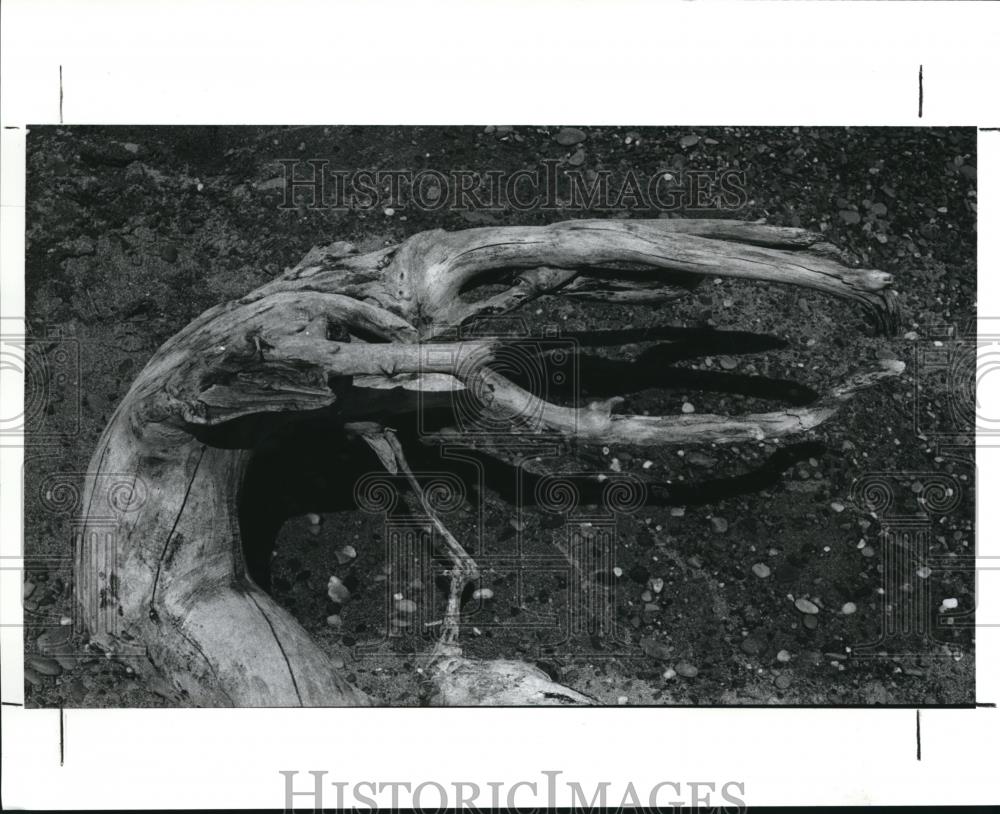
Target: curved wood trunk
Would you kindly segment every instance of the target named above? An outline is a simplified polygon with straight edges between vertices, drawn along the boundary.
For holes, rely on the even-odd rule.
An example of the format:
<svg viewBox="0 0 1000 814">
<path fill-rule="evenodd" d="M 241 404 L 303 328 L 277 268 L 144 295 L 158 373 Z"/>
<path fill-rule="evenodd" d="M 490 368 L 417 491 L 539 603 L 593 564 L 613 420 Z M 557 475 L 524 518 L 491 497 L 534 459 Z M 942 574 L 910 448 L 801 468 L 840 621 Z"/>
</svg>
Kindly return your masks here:
<svg viewBox="0 0 1000 814">
<path fill-rule="evenodd" d="M 579 410 L 544 405 L 487 366 L 494 340 L 443 345 L 433 342 L 473 315 L 508 311 L 550 292 L 607 301 L 664 302 L 685 294 L 703 275 L 725 275 L 811 287 L 864 305 L 886 326 L 894 323 L 895 304 L 886 273 L 847 268 L 836 250 L 811 232 L 729 221 L 575 221 L 551 226 L 423 232 L 395 247 L 356 256 L 345 243 L 314 250 L 283 277 L 237 301 L 211 308 L 161 347 L 140 374 L 103 433 L 88 472 L 75 566 L 76 604 L 93 643 L 115 654 L 137 654 L 138 669 L 163 678 L 192 705 L 361 705 L 369 700 L 340 675 L 299 624 L 248 577 L 239 526 L 240 489 L 253 444 L 220 445 L 209 430 L 259 413 L 297 414 L 340 405 L 360 388 L 463 388 L 491 394 L 483 408 L 515 416 L 510 431 L 530 435 L 542 428 L 593 440 L 640 437 L 648 444 L 778 437 L 815 427 L 857 391 L 901 370 L 898 364 L 850 378 L 816 406 L 752 416 L 645 417 L 612 415 L 616 400 Z M 507 268 L 517 271 L 506 292 L 478 302 L 459 295 L 484 275 Z M 383 444 L 376 428 L 365 436 L 387 466 L 397 466 L 393 444 Z M 452 577 L 458 587 L 476 571 L 470 566 Z M 469 698 L 465 692 L 442 692 L 442 698 Z M 452 554 L 465 555 L 453 539 Z M 463 674 L 476 669 L 463 661 Z"/>
</svg>

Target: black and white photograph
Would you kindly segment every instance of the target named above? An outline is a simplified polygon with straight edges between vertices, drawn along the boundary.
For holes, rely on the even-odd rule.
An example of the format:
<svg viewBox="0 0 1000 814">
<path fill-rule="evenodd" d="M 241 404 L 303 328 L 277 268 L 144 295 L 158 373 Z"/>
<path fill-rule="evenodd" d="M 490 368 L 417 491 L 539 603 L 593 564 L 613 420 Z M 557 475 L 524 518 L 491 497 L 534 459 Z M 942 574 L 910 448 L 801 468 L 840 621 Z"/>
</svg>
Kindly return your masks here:
<svg viewBox="0 0 1000 814">
<path fill-rule="evenodd" d="M 9 810 L 668 811 L 814 806 L 977 807 L 998 802 L 993 766 L 1000 702 L 999 357 L 1000 104 L 990 82 L 1000 68 L 1000 7 L 995 3 L 685 0 L 600 2 L 483 0 L 174 1 L 3 0 L 0 20 L 0 800 Z"/>
<path fill-rule="evenodd" d="M 43 127 L 28 133 L 26 283 L 30 362 L 25 493 L 26 576 L 26 700 L 39 706 L 227 705 L 844 704 L 963 704 L 975 700 L 972 572 L 962 568 L 974 539 L 974 410 L 976 267 L 976 130 L 955 129 L 513 126 L 478 127 Z"/>
</svg>

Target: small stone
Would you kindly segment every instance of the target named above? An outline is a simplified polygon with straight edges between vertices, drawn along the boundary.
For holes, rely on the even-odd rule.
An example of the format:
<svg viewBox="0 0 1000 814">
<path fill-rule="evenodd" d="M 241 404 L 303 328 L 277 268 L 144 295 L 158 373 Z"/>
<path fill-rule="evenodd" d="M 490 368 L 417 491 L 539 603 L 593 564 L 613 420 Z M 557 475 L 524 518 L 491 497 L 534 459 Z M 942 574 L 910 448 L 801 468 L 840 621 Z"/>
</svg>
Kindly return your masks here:
<svg viewBox="0 0 1000 814">
<path fill-rule="evenodd" d="M 525 525 L 522 519 L 518 517 L 510 517 L 509 524 L 515 531 L 520 532 L 524 531 Z"/>
<path fill-rule="evenodd" d="M 73 620 L 70 616 L 61 616 L 59 622 L 60 626 L 67 626 L 71 625 Z"/>
<path fill-rule="evenodd" d="M 860 215 L 857 211 L 849 210 L 841 210 L 839 214 L 842 221 L 847 224 L 852 225 L 856 224 L 860 222 Z"/>
<path fill-rule="evenodd" d="M 738 365 L 738 360 L 730 356 L 721 356 L 719 359 L 720 366 L 726 370 L 734 370 Z"/>
<path fill-rule="evenodd" d="M 684 517 L 686 511 L 684 507 L 672 507 L 669 514 L 673 517 Z"/>
<path fill-rule="evenodd" d="M 668 646 L 654 638 L 650 637 L 643 637 L 639 643 L 640 647 L 647 656 L 659 660 L 667 660 L 671 656 L 671 651 Z"/>
<path fill-rule="evenodd" d="M 697 676 L 698 672 L 698 668 L 686 662 L 682 662 L 676 665 L 676 672 L 683 677 L 690 678 Z"/>
<path fill-rule="evenodd" d="M 53 657 L 63 670 L 70 671 L 74 670 L 77 667 L 78 661 L 75 656 L 67 655 L 57 655 Z"/>
<path fill-rule="evenodd" d="M 585 132 L 577 128 L 569 127 L 564 127 L 558 132 L 554 138 L 557 143 L 562 146 L 573 146 L 585 140 L 587 136 Z"/>
<path fill-rule="evenodd" d="M 308 523 L 312 526 L 316 526 L 320 525 L 321 521 L 321 516 L 316 513 L 309 513 L 305 515 Z"/>
<path fill-rule="evenodd" d="M 858 607 L 852 602 L 846 602 L 842 607 L 841 612 L 845 615 L 851 615 L 855 613 Z"/>
<path fill-rule="evenodd" d="M 396 601 L 396 607 L 400 612 L 408 614 L 414 613 L 417 611 L 418 607 L 416 602 L 410 599 L 402 599 Z"/>
<path fill-rule="evenodd" d="M 330 661 L 331 665 L 334 669 L 343 669 L 345 666 L 345 660 L 339 656 L 335 655 L 330 657 Z"/>
<path fill-rule="evenodd" d="M 819 607 L 811 601 L 804 598 L 795 600 L 795 607 L 801 612 L 805 614 L 814 615 L 819 613 Z"/>
<path fill-rule="evenodd" d="M 29 667 L 25 667 L 24 672 L 24 677 L 27 682 L 33 686 L 41 686 L 44 682 L 44 681 L 41 675 Z"/>
<path fill-rule="evenodd" d="M 803 626 L 807 629 L 811 630 L 815 630 L 818 626 L 818 620 L 816 616 L 809 615 L 804 617 L 803 622 Z"/>
<path fill-rule="evenodd" d="M 664 584 L 664 580 L 658 577 L 651 580 L 651 587 L 654 592 L 658 594 L 663 590 Z"/>
<path fill-rule="evenodd" d="M 391 217 L 395 215 L 395 211 L 393 208 L 389 207 L 384 209 L 384 215 L 387 217 Z"/>
<path fill-rule="evenodd" d="M 49 655 L 66 650 L 71 640 L 71 630 L 67 627 L 63 626 L 58 628 L 51 628 L 42 633 L 36 640 L 36 646 L 40 654 Z"/>
<path fill-rule="evenodd" d="M 357 556 L 356 549 L 350 545 L 345 545 L 338 549 L 334 553 L 335 557 L 339 565 L 343 565 L 354 560 Z"/>
<path fill-rule="evenodd" d="M 343 622 L 341 616 L 338 614 L 332 614 L 326 618 L 326 624 L 333 628 L 338 628 L 342 627 Z"/>
<path fill-rule="evenodd" d="M 330 576 L 328 584 L 328 595 L 331 600 L 338 603 L 343 604 L 349 601 L 351 596 L 350 591 L 338 577 L 334 576 Z"/>
<path fill-rule="evenodd" d="M 771 575 L 771 569 L 765 563 L 757 563 L 752 566 L 752 571 L 758 578 L 764 579 Z"/>
<path fill-rule="evenodd" d="M 765 643 L 759 639 L 751 635 L 741 641 L 741 650 L 748 655 L 759 655 L 765 648 Z"/>
<path fill-rule="evenodd" d="M 955 609 L 959 607 L 959 602 L 957 598 L 945 598 L 942 602 L 942 608 L 948 610 Z"/>
<path fill-rule="evenodd" d="M 698 135 L 691 134 L 682 137 L 679 141 L 679 144 L 682 149 L 687 149 L 698 144 L 701 139 Z"/>
<path fill-rule="evenodd" d="M 830 504 L 830 507 L 834 512 L 839 513 L 843 512 L 845 510 L 845 506 L 842 502 L 835 501 Z"/>
<path fill-rule="evenodd" d="M 568 164 L 572 166 L 580 166 L 586 161 L 586 153 L 584 149 L 580 148 L 573 153 L 568 160 Z"/>
<path fill-rule="evenodd" d="M 717 533 L 725 533 L 728 529 L 728 522 L 725 518 L 719 517 L 711 517 L 711 523 L 713 530 Z"/>
<path fill-rule="evenodd" d="M 628 702 L 628 696 L 618 696 L 617 701 L 618 705 L 626 705 Z"/>
<path fill-rule="evenodd" d="M 23 586 L 22 599 L 29 599 L 31 595 L 32 595 L 36 588 L 35 584 L 30 581 L 24 581 Z"/>
<path fill-rule="evenodd" d="M 785 690 L 791 686 L 792 680 L 790 676 L 784 673 L 783 673 L 775 678 L 775 685 L 778 689 Z"/>
<path fill-rule="evenodd" d="M 866 545 L 862 547 L 861 552 L 864 557 L 869 558 L 873 557 L 875 554 L 875 550 L 870 546 Z"/>
<path fill-rule="evenodd" d="M 663 679 L 669 680 L 675 677 L 678 673 L 672 668 L 667 668 L 662 675 Z"/>
<path fill-rule="evenodd" d="M 643 470 L 647 470 L 649 469 L 653 466 L 653 462 L 650 460 L 645 460 L 642 465 Z"/>
<path fill-rule="evenodd" d="M 647 590 L 642 592 L 640 599 L 644 602 L 651 602 L 653 597 L 651 590 Z"/>
<path fill-rule="evenodd" d="M 489 588 L 480 588 L 473 591 L 472 598 L 475 600 L 491 600 L 494 596 L 494 592 Z"/>
<path fill-rule="evenodd" d="M 932 571 L 928 566 L 923 566 L 918 568 L 916 572 L 917 576 L 921 579 L 927 579 L 932 575 Z"/>
<path fill-rule="evenodd" d="M 681 409 L 682 413 L 690 414 L 695 412 L 695 408 L 693 404 L 689 402 L 683 402 Z"/>
<path fill-rule="evenodd" d="M 782 649 L 777 653 L 776 657 L 777 661 L 783 663 L 787 663 L 791 661 L 792 657 L 789 651 Z"/>
<path fill-rule="evenodd" d="M 612 472 L 621 473 L 621 462 L 617 457 L 613 457 L 610 463 L 609 468 Z"/>
<path fill-rule="evenodd" d="M 57 676 L 61 674 L 62 668 L 57 661 L 51 658 L 33 655 L 29 656 L 25 659 L 25 665 L 40 674 L 47 676 Z"/>
<path fill-rule="evenodd" d="M 623 570 L 619 567 L 617 566 L 613 568 L 612 572 L 614 576 L 620 578 L 623 574 Z"/>
</svg>

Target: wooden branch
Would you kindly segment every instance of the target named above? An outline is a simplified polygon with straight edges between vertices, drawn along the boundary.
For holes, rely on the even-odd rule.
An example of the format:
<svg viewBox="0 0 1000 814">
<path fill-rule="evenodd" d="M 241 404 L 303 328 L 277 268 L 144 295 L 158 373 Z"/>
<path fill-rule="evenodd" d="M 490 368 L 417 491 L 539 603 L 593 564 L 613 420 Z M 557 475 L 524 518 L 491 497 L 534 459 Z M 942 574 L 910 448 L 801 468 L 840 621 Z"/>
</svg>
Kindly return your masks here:
<svg viewBox="0 0 1000 814">
<path fill-rule="evenodd" d="M 140 652 L 137 669 L 166 678 L 183 702 L 204 705 L 329 705 L 366 703 L 365 693 L 350 685 L 296 621 L 250 579 L 244 563 L 237 510 L 252 445 L 213 445 L 210 429 L 259 413 L 308 414 L 321 408 L 341 410 L 355 423 L 366 400 L 355 396 L 365 388 L 467 389 L 487 400 L 486 408 L 520 417 L 537 414 L 539 424 L 519 419 L 511 432 L 555 431 L 574 438 L 635 443 L 681 443 L 778 437 L 814 427 L 854 393 L 899 369 L 870 372 L 846 381 L 814 406 L 735 418 L 716 416 L 645 417 L 613 415 L 614 401 L 583 411 L 542 404 L 488 367 L 496 342 L 432 343 L 425 340 L 453 331 L 470 316 L 513 310 L 540 295 L 589 297 L 604 301 L 659 302 L 681 295 L 704 276 L 726 276 L 809 287 L 852 301 L 880 315 L 883 328 L 894 324 L 896 304 L 884 272 L 850 268 L 822 236 L 801 230 L 723 220 L 587 220 L 543 226 L 422 232 L 397 245 L 360 256 L 344 243 L 316 249 L 281 277 L 238 300 L 211 308 L 170 339 L 150 359 L 109 421 L 88 468 L 76 554 L 74 583 L 79 614 L 94 643 L 112 653 Z M 475 301 L 473 287 L 505 270 L 520 272 L 507 292 Z M 537 687 L 536 676 L 525 674 L 503 686 Z M 524 703 L 543 702 L 532 689 Z"/>
</svg>

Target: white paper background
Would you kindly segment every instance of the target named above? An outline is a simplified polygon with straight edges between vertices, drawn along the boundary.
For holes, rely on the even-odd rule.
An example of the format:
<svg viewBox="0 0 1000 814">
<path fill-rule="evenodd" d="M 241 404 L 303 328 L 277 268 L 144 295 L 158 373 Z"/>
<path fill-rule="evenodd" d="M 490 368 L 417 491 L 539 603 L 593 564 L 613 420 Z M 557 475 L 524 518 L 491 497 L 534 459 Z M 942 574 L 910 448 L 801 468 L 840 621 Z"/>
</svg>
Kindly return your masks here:
<svg viewBox="0 0 1000 814">
<path fill-rule="evenodd" d="M 473 3 L 48 2 L 7 0 L 2 8 L 2 294 L 0 316 L 23 313 L 24 124 L 59 122 L 59 65 L 63 65 L 65 123 L 576 124 L 1000 125 L 1000 13 L 994 3 L 477 2 Z M 68 711 L 65 715 L 65 766 L 59 766 L 59 713 L 4 706 L 2 799 L 6 808 L 281 806 L 284 782 L 277 770 L 297 770 L 306 789 L 309 769 L 326 770 L 331 781 L 542 781 L 541 770 L 564 770 L 566 779 L 648 787 L 662 781 L 744 782 L 747 803 L 994 803 L 995 748 L 1000 710 L 922 711 L 922 761 L 915 760 L 915 710 L 687 710 L 683 709 L 517 710 L 278 710 Z M 1000 223 L 1000 132 L 980 132 L 978 159 L 980 314 L 1000 316 L 995 223 Z M 4 447 L 0 452 L 0 544 L 4 558 L 21 554 L 20 452 Z M 979 554 L 998 556 L 996 502 L 984 498 L 1000 489 L 1000 450 L 983 448 L 978 456 Z M 1000 703 L 997 627 L 977 631 L 978 699 Z M 2 700 L 22 701 L 21 633 L 15 628 L 2 628 Z M 1000 625 L 999 579 L 987 571 L 979 581 L 979 620 Z M 19 578 L 3 574 L 2 622 L 19 621 Z M 0 393 L 4 409 L 20 400 L 20 383 L 7 372 Z M 998 405 L 998 383 L 980 383 L 980 401 Z M 924 64 L 924 117 L 917 119 L 917 70 Z"/>
</svg>

